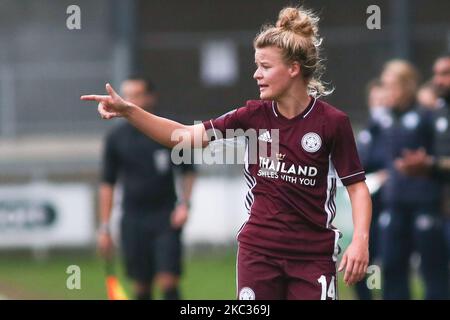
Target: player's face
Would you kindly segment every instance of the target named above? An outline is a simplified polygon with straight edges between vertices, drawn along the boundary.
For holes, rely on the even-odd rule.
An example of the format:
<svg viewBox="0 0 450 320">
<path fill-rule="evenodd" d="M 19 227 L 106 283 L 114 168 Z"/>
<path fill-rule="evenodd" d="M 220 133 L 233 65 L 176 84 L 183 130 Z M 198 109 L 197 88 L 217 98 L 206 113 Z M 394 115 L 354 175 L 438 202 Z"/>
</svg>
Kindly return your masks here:
<svg viewBox="0 0 450 320">
<path fill-rule="evenodd" d="M 401 82 L 397 75 L 393 72 L 384 72 L 381 77 L 382 85 L 385 92 L 385 96 L 386 106 L 396 108 L 401 108 L 405 106 L 409 103 L 411 99 L 410 94 L 405 86 Z"/>
<path fill-rule="evenodd" d="M 446 97 L 450 96 L 450 58 L 444 58 L 437 60 L 433 68 L 433 72 L 434 74 L 433 79 L 433 83 L 435 86 L 440 97 Z"/>
<path fill-rule="evenodd" d="M 147 110 L 153 109 L 156 100 L 155 96 L 147 91 L 146 86 L 144 81 L 136 80 L 127 80 L 122 83 L 121 90 L 124 99 L 134 104 Z"/>
<path fill-rule="evenodd" d="M 375 108 L 379 107 L 386 106 L 386 94 L 384 89 L 380 86 L 376 86 L 371 89 L 369 95 L 368 100 L 368 104 L 370 108 Z"/>
<path fill-rule="evenodd" d="M 431 88 L 423 88 L 418 91 L 417 96 L 417 100 L 420 105 L 431 109 L 435 108 L 437 104 L 436 99 L 437 101 L 437 98 L 434 92 Z"/>
<path fill-rule="evenodd" d="M 267 47 L 263 48 L 255 48 L 255 58 L 256 70 L 253 77 L 257 82 L 260 92 L 260 98 L 263 100 L 276 100 L 285 93 L 292 83 L 292 77 L 290 76 L 289 67 L 284 61 L 282 57 L 282 50 L 276 47 Z"/>
</svg>

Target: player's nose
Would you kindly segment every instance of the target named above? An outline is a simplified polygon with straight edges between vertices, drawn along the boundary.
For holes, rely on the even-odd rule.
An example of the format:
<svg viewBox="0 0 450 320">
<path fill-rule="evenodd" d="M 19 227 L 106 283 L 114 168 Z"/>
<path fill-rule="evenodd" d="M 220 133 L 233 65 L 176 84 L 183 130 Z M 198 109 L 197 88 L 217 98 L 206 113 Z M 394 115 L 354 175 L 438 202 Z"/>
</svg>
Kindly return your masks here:
<svg viewBox="0 0 450 320">
<path fill-rule="evenodd" d="M 254 74 L 253 77 L 255 80 L 261 79 L 262 77 L 261 72 L 260 74 L 259 69 L 257 69 Z"/>
</svg>

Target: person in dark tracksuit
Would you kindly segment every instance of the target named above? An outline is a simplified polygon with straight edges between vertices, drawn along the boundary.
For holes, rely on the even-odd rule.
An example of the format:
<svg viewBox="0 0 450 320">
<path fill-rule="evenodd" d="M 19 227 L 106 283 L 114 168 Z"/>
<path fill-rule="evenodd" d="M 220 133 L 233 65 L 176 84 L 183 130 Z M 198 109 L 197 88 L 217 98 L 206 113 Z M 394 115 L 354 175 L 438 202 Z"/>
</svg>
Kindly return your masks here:
<svg viewBox="0 0 450 320">
<path fill-rule="evenodd" d="M 99 200 L 101 225 L 98 238 L 100 252 L 107 257 L 111 255 L 112 245 L 109 226 L 114 194 L 114 186 L 120 183 L 123 190 L 122 204 L 121 237 L 120 245 L 125 264 L 127 274 L 134 282 L 135 298 L 142 300 L 151 299 L 153 283 L 157 283 L 165 299 L 174 300 L 181 298 L 178 287 L 181 270 L 182 247 L 181 240 L 182 227 L 188 218 L 189 201 L 194 180 L 194 166 L 186 163 L 175 167 L 172 163 L 170 150 L 151 140 L 126 121 L 117 126 L 107 135 L 103 155 L 102 181 Z M 122 92 L 127 99 L 148 110 L 152 110 L 156 102 L 156 96 L 152 83 L 144 78 L 138 77 L 123 81 Z M 176 169 L 182 174 L 181 200 L 177 202 L 174 179 Z"/>
<path fill-rule="evenodd" d="M 368 102 L 370 116 L 368 126 L 357 135 L 357 144 L 359 156 L 366 173 L 376 173 L 378 179 L 385 180 L 385 144 L 382 134 L 383 126 L 387 111 L 385 105 L 383 88 L 379 79 L 375 79 L 370 82 L 367 88 Z M 378 228 L 377 221 L 382 210 L 381 193 L 381 188 L 371 194 L 372 200 L 372 223 L 370 229 L 369 258 L 369 265 L 373 263 L 377 256 Z M 373 297 L 371 292 L 367 285 L 366 280 L 356 283 L 355 288 L 357 296 L 361 300 L 371 300 Z"/>
<path fill-rule="evenodd" d="M 426 175 L 431 177 L 440 183 L 442 187 L 442 197 L 441 206 L 445 221 L 445 230 L 448 256 L 450 259 L 450 125 L 450 53 L 445 53 L 436 59 L 433 68 L 433 84 L 439 96 L 439 107 L 434 113 L 434 154 L 428 154 L 422 150 L 417 152 L 408 154 L 399 164 L 399 169 L 406 174 L 414 176 L 421 176 Z"/>
<path fill-rule="evenodd" d="M 383 131 L 387 168 L 389 177 L 382 191 L 382 198 L 384 209 L 379 218 L 380 232 L 380 252 L 383 274 L 383 299 L 410 299 L 409 278 L 409 265 L 411 253 L 417 251 L 421 257 L 421 272 L 425 285 L 425 299 L 448 299 L 448 269 L 442 227 L 442 221 L 439 208 L 440 194 L 440 185 L 434 180 L 427 177 L 414 177 L 405 175 L 397 168 L 398 160 L 414 150 L 426 150 L 428 154 L 433 154 L 433 118 L 431 112 L 415 105 L 414 100 L 418 77 L 413 66 L 404 61 L 395 60 L 388 63 L 385 67 L 381 77 L 382 83 L 387 95 L 387 103 L 390 108 L 389 121 Z"/>
</svg>

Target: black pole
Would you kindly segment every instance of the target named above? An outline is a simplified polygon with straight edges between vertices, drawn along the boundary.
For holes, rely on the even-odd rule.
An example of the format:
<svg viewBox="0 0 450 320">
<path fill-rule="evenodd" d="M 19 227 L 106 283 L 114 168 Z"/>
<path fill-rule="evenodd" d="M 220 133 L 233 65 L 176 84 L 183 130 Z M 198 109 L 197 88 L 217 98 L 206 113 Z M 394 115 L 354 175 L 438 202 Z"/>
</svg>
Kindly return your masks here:
<svg viewBox="0 0 450 320">
<path fill-rule="evenodd" d="M 116 86 L 122 81 L 131 75 L 131 74 L 136 72 L 137 38 L 137 0 L 113 0 L 113 7 L 114 35 L 113 72 L 113 81 Z"/>
<path fill-rule="evenodd" d="M 395 57 L 409 60 L 412 58 L 411 43 L 411 3 L 407 0 L 392 0 L 394 1 L 389 1 L 391 14 L 391 18 L 392 38 L 391 37 L 392 45 L 392 52 Z"/>
</svg>

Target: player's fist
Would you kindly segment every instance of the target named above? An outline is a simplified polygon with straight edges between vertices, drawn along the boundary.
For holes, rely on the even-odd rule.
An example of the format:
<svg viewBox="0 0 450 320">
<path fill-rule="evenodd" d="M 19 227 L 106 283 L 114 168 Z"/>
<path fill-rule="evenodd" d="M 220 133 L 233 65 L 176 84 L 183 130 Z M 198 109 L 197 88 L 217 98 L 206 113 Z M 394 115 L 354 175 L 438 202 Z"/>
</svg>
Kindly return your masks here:
<svg viewBox="0 0 450 320">
<path fill-rule="evenodd" d="M 187 205 L 183 203 L 177 205 L 175 209 L 172 213 L 171 216 L 171 224 L 174 229 L 180 229 L 186 222 L 188 218 L 189 213 L 189 209 Z"/>
<path fill-rule="evenodd" d="M 98 235 L 97 242 L 98 250 L 101 256 L 105 258 L 109 258 L 112 256 L 113 252 L 113 243 L 111 235 L 107 232 L 100 232 Z"/>
</svg>

